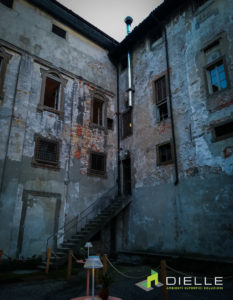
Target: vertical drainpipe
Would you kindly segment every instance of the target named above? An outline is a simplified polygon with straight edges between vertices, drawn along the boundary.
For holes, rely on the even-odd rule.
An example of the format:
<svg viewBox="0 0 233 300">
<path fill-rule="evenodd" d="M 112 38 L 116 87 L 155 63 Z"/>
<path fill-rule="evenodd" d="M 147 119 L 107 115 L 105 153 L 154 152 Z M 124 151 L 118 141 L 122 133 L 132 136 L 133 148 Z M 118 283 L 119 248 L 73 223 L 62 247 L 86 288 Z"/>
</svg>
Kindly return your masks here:
<svg viewBox="0 0 233 300">
<path fill-rule="evenodd" d="M 117 142 L 118 152 L 117 150 L 118 156 L 118 174 L 117 178 L 118 192 L 118 196 L 122 195 L 121 194 L 121 171 L 120 166 L 121 168 L 120 153 L 120 113 L 119 96 L 119 61 L 117 61 Z"/>
<path fill-rule="evenodd" d="M 175 180 L 174 185 L 176 185 L 179 183 L 178 168 L 177 156 L 176 147 L 176 142 L 174 125 L 174 121 L 172 103 L 171 85 L 170 78 L 170 70 L 169 57 L 168 48 L 167 33 L 165 24 L 162 25 L 160 20 L 153 14 L 151 14 L 152 18 L 156 21 L 157 24 L 164 33 L 165 45 L 166 62 L 167 70 L 168 90 L 169 104 L 171 120 L 172 137 L 173 143 L 174 162 L 175 170 Z"/>
<path fill-rule="evenodd" d="M 167 69 L 168 87 L 170 113 L 171 119 L 172 138 L 173 142 L 174 161 L 175 171 L 175 180 L 174 185 L 176 185 L 179 183 L 178 168 L 177 158 L 176 147 L 176 142 L 174 124 L 173 112 L 172 103 L 171 85 L 170 80 L 170 68 L 169 59 L 168 48 L 167 33 L 165 25 L 163 30 L 164 32 L 165 43 L 166 59 Z"/>
<path fill-rule="evenodd" d="M 128 50 L 127 58 L 128 60 L 128 88 L 127 93 L 128 91 L 128 106 L 131 107 L 133 106 L 133 97 L 132 80 L 131 62 L 131 59 L 130 50 Z M 133 21 L 132 17 L 128 16 L 127 16 L 124 21 L 125 21 L 127 30 L 127 35 L 129 35 L 130 31 L 130 27 Z"/>
</svg>

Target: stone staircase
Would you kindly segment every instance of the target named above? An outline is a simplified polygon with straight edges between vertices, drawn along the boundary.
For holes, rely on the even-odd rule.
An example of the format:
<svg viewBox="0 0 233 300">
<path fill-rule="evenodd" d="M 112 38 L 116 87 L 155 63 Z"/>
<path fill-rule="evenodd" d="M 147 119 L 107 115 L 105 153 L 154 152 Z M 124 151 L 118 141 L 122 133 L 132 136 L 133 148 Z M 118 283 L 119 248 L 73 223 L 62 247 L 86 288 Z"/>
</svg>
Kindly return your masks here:
<svg viewBox="0 0 233 300">
<path fill-rule="evenodd" d="M 86 242 L 91 240 L 101 229 L 115 217 L 125 208 L 128 206 L 131 201 L 130 198 L 118 197 L 111 201 L 102 209 L 92 218 L 87 218 L 85 224 L 74 234 L 70 236 L 70 238 L 64 240 L 62 244 L 55 250 L 57 251 L 52 251 L 50 261 L 50 268 L 57 268 L 63 265 L 67 262 L 67 257 L 69 250 L 73 250 L 74 254 L 78 255 L 80 248 L 83 248 Z M 46 263 L 45 261 L 37 268 L 45 269 Z"/>
</svg>

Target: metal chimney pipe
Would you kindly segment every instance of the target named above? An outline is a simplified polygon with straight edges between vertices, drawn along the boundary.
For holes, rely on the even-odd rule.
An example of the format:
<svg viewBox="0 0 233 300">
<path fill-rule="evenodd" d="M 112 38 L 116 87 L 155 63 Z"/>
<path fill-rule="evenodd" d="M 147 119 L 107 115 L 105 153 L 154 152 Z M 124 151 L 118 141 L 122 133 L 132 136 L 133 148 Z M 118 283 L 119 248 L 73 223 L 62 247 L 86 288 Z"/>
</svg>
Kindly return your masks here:
<svg viewBox="0 0 233 300">
<path fill-rule="evenodd" d="M 131 107 L 133 106 L 133 97 L 132 80 L 131 64 L 131 60 L 130 51 L 128 51 L 128 91 L 128 106 Z M 127 34 L 128 36 L 130 32 L 130 28 L 133 21 L 132 17 L 128 16 L 127 16 L 124 21 L 125 21 L 127 30 Z"/>
</svg>

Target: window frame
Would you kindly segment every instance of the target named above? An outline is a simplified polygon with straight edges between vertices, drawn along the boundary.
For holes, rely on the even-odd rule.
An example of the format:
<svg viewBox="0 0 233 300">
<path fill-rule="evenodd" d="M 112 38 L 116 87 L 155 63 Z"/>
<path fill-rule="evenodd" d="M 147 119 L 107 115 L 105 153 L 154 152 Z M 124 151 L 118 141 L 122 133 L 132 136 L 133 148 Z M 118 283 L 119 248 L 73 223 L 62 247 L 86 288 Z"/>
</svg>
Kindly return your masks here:
<svg viewBox="0 0 233 300">
<path fill-rule="evenodd" d="M 13 56 L 8 53 L 7 53 L 3 47 L 0 47 L 0 58 L 1 62 L 0 67 L 0 101 L 3 101 L 5 93 L 4 92 L 4 85 L 5 79 L 7 68 L 7 66 L 11 57 Z"/>
<path fill-rule="evenodd" d="M 105 96 L 100 92 L 96 92 L 92 94 L 91 104 L 90 119 L 90 127 L 93 128 L 97 128 L 103 130 L 107 130 L 107 101 Z M 102 125 L 100 125 L 94 122 L 94 103 L 95 101 L 99 101 L 102 102 L 103 107 L 102 108 Z"/>
<path fill-rule="evenodd" d="M 155 79 L 152 84 L 153 84 L 153 97 L 156 107 L 156 115 L 157 123 L 159 123 L 165 121 L 165 120 L 170 118 L 170 113 L 168 99 L 169 92 L 168 88 L 167 73 L 166 73 L 161 76 Z M 161 80 L 162 80 L 163 77 L 165 81 L 165 84 L 166 96 L 162 101 L 158 101 L 158 93 L 156 87 L 156 83 Z M 165 104 L 166 104 L 167 108 L 167 116 L 165 119 L 161 119 L 160 111 L 159 107 Z"/>
<path fill-rule="evenodd" d="M 49 139 L 51 138 L 47 138 L 39 134 L 35 134 L 34 139 L 34 154 L 32 162 L 32 165 L 35 167 L 48 168 L 48 169 L 59 170 L 60 168 L 60 155 L 61 141 L 55 138 Z M 57 153 L 56 151 L 57 161 L 54 163 L 49 163 L 45 161 L 38 161 L 37 157 L 38 151 L 39 140 L 42 140 L 46 142 L 51 143 L 57 144 Z"/>
<path fill-rule="evenodd" d="M 41 69 L 41 73 L 42 81 L 40 98 L 40 102 L 37 108 L 39 112 L 40 111 L 49 111 L 53 113 L 57 114 L 61 117 L 59 118 L 64 118 L 64 89 L 66 85 L 67 81 L 65 78 L 63 78 L 57 70 L 51 69 L 47 70 Z M 46 84 L 47 78 L 49 78 L 59 82 L 60 86 L 59 97 L 59 109 L 56 109 L 52 107 L 46 106 L 44 103 Z"/>
<path fill-rule="evenodd" d="M 101 177 L 106 178 L 107 176 L 107 153 L 103 152 L 99 152 L 93 151 L 89 149 L 88 154 L 88 165 L 87 174 L 89 175 Z M 104 160 L 103 162 L 104 164 L 104 171 L 96 170 L 97 169 L 92 169 L 92 155 L 95 155 L 102 156 Z"/>
<path fill-rule="evenodd" d="M 174 163 L 174 148 L 172 140 L 168 141 L 167 141 L 156 145 L 156 156 L 157 166 L 160 166 L 172 164 Z M 162 146 L 168 145 L 166 144 L 170 144 L 171 150 L 171 159 L 164 162 L 160 161 L 160 153 L 159 148 Z"/>
<path fill-rule="evenodd" d="M 122 124 L 121 128 L 122 126 L 121 131 L 121 139 L 124 139 L 133 135 L 133 112 L 132 108 L 129 108 L 121 114 L 121 126 Z M 128 134 L 128 131 L 125 135 L 124 124 L 124 116 L 130 113 L 131 115 L 131 121 L 132 127 L 131 125 L 131 130 Z"/>
<path fill-rule="evenodd" d="M 233 122 L 233 119 L 227 119 L 227 120 L 220 122 L 213 126 L 212 127 L 212 142 L 216 142 L 228 139 L 229 138 L 233 137 L 233 132 L 231 133 L 226 134 L 221 136 L 216 136 L 216 132 L 215 130 L 216 128 Z"/>
</svg>

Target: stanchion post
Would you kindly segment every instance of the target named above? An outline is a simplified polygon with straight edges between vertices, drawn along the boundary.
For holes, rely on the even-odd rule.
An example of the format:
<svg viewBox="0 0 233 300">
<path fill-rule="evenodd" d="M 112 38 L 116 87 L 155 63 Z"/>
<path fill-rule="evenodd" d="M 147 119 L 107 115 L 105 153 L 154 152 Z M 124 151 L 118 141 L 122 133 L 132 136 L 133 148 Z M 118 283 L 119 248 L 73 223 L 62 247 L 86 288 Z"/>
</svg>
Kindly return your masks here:
<svg viewBox="0 0 233 300">
<path fill-rule="evenodd" d="M 168 293 L 166 285 L 166 262 L 167 261 L 163 260 L 161 262 L 161 271 L 162 285 L 163 283 L 162 290 L 162 299 L 164 300 L 168 300 Z"/>
<path fill-rule="evenodd" d="M 100 284 L 99 283 L 99 269 L 96 269 L 96 285 Z M 98 254 L 96 255 L 100 257 L 100 254 Z"/>
<path fill-rule="evenodd" d="M 89 288 L 90 274 L 89 269 L 87 269 L 87 273 L 86 286 L 86 296 L 89 296 Z"/>
<path fill-rule="evenodd" d="M 49 271 L 50 261 L 51 253 L 52 249 L 50 248 L 48 248 L 47 254 L 46 267 L 45 272 L 47 275 Z"/>
<path fill-rule="evenodd" d="M 103 274 L 105 275 L 107 272 L 107 254 L 104 254 L 103 259 Z"/>
<path fill-rule="evenodd" d="M 68 255 L 68 261 L 67 276 L 67 280 L 70 280 L 71 279 L 72 265 L 72 259 L 73 251 L 71 250 L 69 250 Z"/>
<path fill-rule="evenodd" d="M 0 250 L 0 262 L 2 260 L 3 252 L 3 250 Z"/>
</svg>

